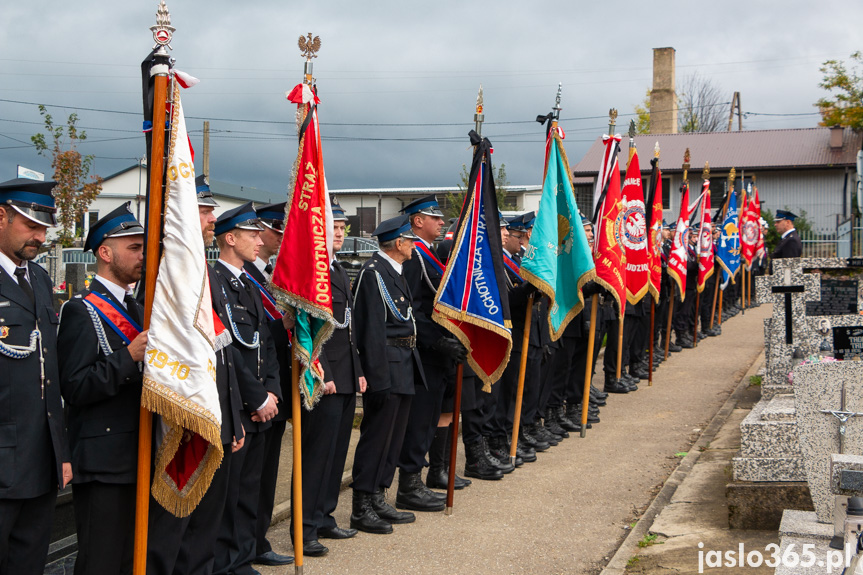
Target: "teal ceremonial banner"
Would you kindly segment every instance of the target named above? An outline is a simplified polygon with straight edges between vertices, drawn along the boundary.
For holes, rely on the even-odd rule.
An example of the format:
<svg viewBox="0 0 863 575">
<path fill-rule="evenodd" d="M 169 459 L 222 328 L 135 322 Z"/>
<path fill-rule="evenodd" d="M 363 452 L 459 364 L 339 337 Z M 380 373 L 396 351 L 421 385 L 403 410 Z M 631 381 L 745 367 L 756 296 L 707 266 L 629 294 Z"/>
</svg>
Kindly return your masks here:
<svg viewBox="0 0 863 575">
<path fill-rule="evenodd" d="M 595 268 L 591 248 L 587 240 L 571 183 L 571 173 L 558 129 L 550 129 L 545 179 L 539 207 L 529 244 L 522 259 L 521 275 L 550 298 L 549 313 L 549 330 L 553 341 L 559 339 L 569 322 L 582 310 L 584 301 L 582 290 L 583 285 L 595 277 Z"/>
</svg>

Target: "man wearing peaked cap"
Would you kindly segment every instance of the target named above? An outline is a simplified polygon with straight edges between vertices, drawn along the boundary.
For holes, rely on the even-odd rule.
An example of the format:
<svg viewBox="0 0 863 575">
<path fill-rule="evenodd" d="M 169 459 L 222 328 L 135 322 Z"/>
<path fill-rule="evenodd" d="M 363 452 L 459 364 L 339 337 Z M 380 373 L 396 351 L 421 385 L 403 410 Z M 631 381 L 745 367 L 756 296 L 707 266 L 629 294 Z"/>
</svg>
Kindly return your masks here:
<svg viewBox="0 0 863 575">
<path fill-rule="evenodd" d="M 456 363 L 463 362 L 467 355 L 464 346 L 445 329 L 432 320 L 434 299 L 444 272 L 444 267 L 433 250 L 433 242 L 439 235 L 444 224 L 442 213 L 434 196 L 430 195 L 413 202 L 401 210 L 407 215 L 413 234 L 417 237 L 413 256 L 404 263 L 404 278 L 413 297 L 412 302 L 417 334 L 417 347 L 426 377 L 425 383 L 415 378 L 415 396 L 412 403 L 404 440 L 399 458 L 399 484 L 396 501 L 396 507 L 419 511 L 442 511 L 446 505 L 443 494 L 431 491 L 428 487 L 447 488 L 447 437 L 452 419 L 454 385 L 447 386 L 447 374 L 454 372 Z M 426 454 L 429 458 L 428 485 L 423 484 L 421 474 L 426 461 Z M 463 488 L 466 482 L 458 477 L 455 487 Z"/>
<path fill-rule="evenodd" d="M 279 411 L 271 421 L 271 427 L 262 433 L 264 445 L 263 464 L 255 534 L 256 542 L 255 563 L 267 565 L 288 565 L 290 557 L 276 553 L 267 538 L 267 533 L 271 520 L 278 477 L 282 440 L 291 411 L 290 407 L 292 378 L 291 373 L 290 335 L 283 321 L 282 315 L 274 305 L 275 300 L 267 288 L 272 276 L 271 258 L 278 254 L 283 235 L 286 201 L 254 207 L 260 228 L 261 245 L 256 259 L 252 262 L 246 261 L 243 269 L 253 280 L 253 290 L 259 292 L 265 306 L 266 320 L 273 342 L 278 360 L 281 394 L 286 403 L 279 406 Z"/>
<path fill-rule="evenodd" d="M 63 420 L 56 345 L 57 316 L 53 308 L 51 279 L 44 269 L 28 260 L 35 258 L 45 238 L 47 227 L 55 224 L 55 206 L 51 191 L 55 183 L 16 179 L 0 184 L 0 374 L 0 439 L 5 447 L 0 450 L 0 571 L 26 575 L 42 573 L 48 550 L 57 491 L 73 479 Z"/>
<path fill-rule="evenodd" d="M 234 455 L 230 472 L 227 499 L 216 546 L 216 554 L 213 573 L 252 573 L 251 563 L 257 558 L 256 530 L 266 443 L 266 432 L 272 425 L 271 421 L 281 409 L 282 393 L 277 354 L 260 292 L 243 269 L 245 264 L 256 261 L 262 244 L 260 222 L 250 202 L 221 214 L 216 220 L 215 230 L 220 256 L 214 267 L 219 289 L 225 296 L 226 328 L 232 333 L 238 383 L 243 406 L 240 416 L 245 434 L 245 446 Z M 286 556 L 270 557 L 283 565 L 292 559 Z"/>
<path fill-rule="evenodd" d="M 196 185 L 196 190 L 199 206 L 208 206 L 219 207 L 219 204 L 216 202 L 210 189 L 208 175 L 203 174 L 196 177 L 195 181 Z"/>
<path fill-rule="evenodd" d="M 147 573 L 151 575 L 174 574 L 207 574 L 212 572 L 216 541 L 226 503 L 234 452 L 242 450 L 245 440 L 241 421 L 242 401 L 239 390 L 237 368 L 243 364 L 236 349 L 230 345 L 231 334 L 223 325 L 228 323 L 226 299 L 213 266 L 207 266 L 211 300 L 222 330 L 217 336 L 215 383 L 219 396 L 221 416 L 221 440 L 223 448 L 222 461 L 212 480 L 205 496 L 189 516 L 180 518 L 170 513 L 150 496 L 147 560 Z M 206 249 L 213 245 L 216 218 L 213 211 L 217 205 L 208 189 L 201 190 L 202 181 L 199 175 L 197 199 L 203 243 Z"/>
<path fill-rule="evenodd" d="M 353 466 L 353 500 L 351 527 L 365 532 L 384 534 L 393 532 L 392 523 L 412 523 L 416 519 L 412 513 L 396 511 L 385 499 L 384 490 L 390 487 L 403 441 L 416 381 L 424 385 L 425 377 L 416 347 L 417 334 L 412 305 L 412 294 L 402 274 L 403 264 L 413 256 L 415 238 L 406 215 L 382 221 L 373 234 L 377 237 L 380 249 L 363 266 L 353 288 L 355 305 L 354 321 L 361 367 L 368 384 L 363 400 L 364 414 Z"/>
<path fill-rule="evenodd" d="M 802 256 L 802 242 L 794 226 L 794 221 L 798 216 L 790 211 L 782 210 L 777 210 L 774 220 L 774 226 L 781 235 L 781 238 L 771 255 L 771 259 L 778 259 L 798 257 Z"/>
<path fill-rule="evenodd" d="M 317 539 L 347 539 L 356 535 L 357 529 L 339 527 L 333 515 L 337 506 L 356 408 L 356 393 L 366 391 L 366 381 L 363 373 L 357 348 L 357 336 L 352 316 L 355 308 L 349 277 L 339 261 L 334 257 L 330 265 L 333 311 L 335 329 L 331 337 L 324 345 L 320 358 L 325 378 L 323 395 L 313 410 L 301 410 L 302 421 L 303 481 L 303 530 L 304 554 L 314 556 L 324 555 L 328 550 Z M 335 197 L 331 196 L 331 206 L 333 217 L 333 250 L 337 253 L 343 245 L 347 216 Z"/>
<path fill-rule="evenodd" d="M 84 244 L 96 257 L 97 273 L 89 288 L 78 293 L 63 306 L 58 336 L 60 384 L 67 409 L 67 423 L 74 476 L 73 487 L 78 551 L 75 574 L 123 573 L 131 570 L 133 552 L 138 425 L 143 380 L 140 365 L 144 358 L 148 333 L 142 329 L 143 309 L 132 294 L 131 286 L 140 279 L 143 262 L 144 230 L 132 213 L 127 202 L 111 212 L 92 226 Z"/>
</svg>

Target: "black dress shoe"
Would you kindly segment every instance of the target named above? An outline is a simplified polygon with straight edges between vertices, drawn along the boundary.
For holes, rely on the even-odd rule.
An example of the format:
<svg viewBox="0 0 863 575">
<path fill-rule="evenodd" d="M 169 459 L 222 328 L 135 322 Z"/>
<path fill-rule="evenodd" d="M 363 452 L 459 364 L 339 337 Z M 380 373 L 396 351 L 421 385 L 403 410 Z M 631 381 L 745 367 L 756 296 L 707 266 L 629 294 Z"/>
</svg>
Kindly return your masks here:
<svg viewBox="0 0 863 575">
<path fill-rule="evenodd" d="M 304 556 L 315 557 L 320 557 L 326 555 L 328 552 L 328 548 L 320 543 L 318 540 L 311 540 L 303 543 L 303 552 Z"/>
<path fill-rule="evenodd" d="M 396 507 L 400 509 L 407 509 L 415 511 L 430 512 L 442 511 L 446 508 L 445 501 L 446 495 L 433 492 L 422 482 L 420 473 L 410 473 L 399 470 L 399 484 L 396 499 Z M 386 516 L 382 515 L 383 518 L 388 519 Z M 380 510 L 376 510 L 380 515 Z"/>
<path fill-rule="evenodd" d="M 516 448 L 516 467 L 521 467 L 525 462 L 530 463 L 537 461 L 536 451 L 532 448 L 523 444 L 520 440 Z M 520 460 L 522 464 L 518 464 Z"/>
<path fill-rule="evenodd" d="M 608 393 L 621 394 L 629 393 L 631 388 L 620 380 L 616 379 L 612 377 L 606 379 L 604 387 L 604 391 Z"/>
<path fill-rule="evenodd" d="M 319 538 L 330 539 L 346 539 L 354 537 L 357 533 L 357 530 L 351 528 L 345 529 L 337 526 L 333 527 L 320 528 L 317 533 Z"/>
<path fill-rule="evenodd" d="M 426 486 L 433 489 L 447 489 L 449 477 L 448 470 L 444 468 L 434 468 L 430 467 L 426 477 Z M 459 490 L 463 489 L 472 483 L 469 480 L 462 478 L 457 475 L 456 474 L 454 482 L 454 489 Z"/>
<path fill-rule="evenodd" d="M 392 524 L 403 524 L 415 522 L 416 517 L 413 513 L 407 512 L 402 512 L 398 511 L 387 502 L 383 494 L 383 490 L 379 490 L 371 496 L 371 507 L 381 519 Z"/>
<path fill-rule="evenodd" d="M 608 394 L 604 392 L 599 390 L 593 386 L 591 384 L 590 389 L 590 394 L 595 396 L 600 399 L 607 399 L 608 395 Z"/>
<path fill-rule="evenodd" d="M 262 565 L 273 566 L 280 566 L 292 564 L 295 559 L 291 556 L 279 554 L 271 550 L 256 557 L 253 561 L 253 563 Z"/>
</svg>

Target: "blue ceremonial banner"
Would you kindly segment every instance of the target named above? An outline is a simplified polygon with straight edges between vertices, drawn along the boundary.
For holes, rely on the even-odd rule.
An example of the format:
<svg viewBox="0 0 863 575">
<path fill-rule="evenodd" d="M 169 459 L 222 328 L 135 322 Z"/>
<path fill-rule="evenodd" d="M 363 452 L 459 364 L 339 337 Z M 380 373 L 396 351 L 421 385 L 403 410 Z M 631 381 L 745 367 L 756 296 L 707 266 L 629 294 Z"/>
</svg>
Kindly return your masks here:
<svg viewBox="0 0 863 575">
<path fill-rule="evenodd" d="M 490 391 L 491 385 L 500 378 L 508 362 L 512 345 L 508 293 L 506 287 L 498 208 L 493 178 L 487 162 L 491 152 L 491 143 L 471 130 L 470 137 L 475 149 L 468 187 L 448 263 L 434 302 L 433 319 L 457 337 L 468 350 L 468 363 L 484 383 L 484 390 Z"/>
<path fill-rule="evenodd" d="M 726 215 L 722 225 L 719 243 L 716 253 L 716 260 L 722 268 L 722 278 L 721 289 L 725 289 L 730 281 L 734 284 L 734 276 L 740 267 L 741 253 L 739 236 L 737 202 L 737 193 L 732 189 L 729 197 Z"/>
<path fill-rule="evenodd" d="M 568 324 L 582 309 L 584 301 L 582 286 L 596 276 L 595 267 L 591 249 L 586 237 L 571 183 L 571 173 L 558 129 L 552 129 L 549 136 L 552 140 L 548 148 L 546 172 L 540 203 L 530 240 L 521 263 L 521 274 L 531 283 L 550 298 L 549 315 L 549 330 L 553 341 L 559 339 Z"/>
</svg>

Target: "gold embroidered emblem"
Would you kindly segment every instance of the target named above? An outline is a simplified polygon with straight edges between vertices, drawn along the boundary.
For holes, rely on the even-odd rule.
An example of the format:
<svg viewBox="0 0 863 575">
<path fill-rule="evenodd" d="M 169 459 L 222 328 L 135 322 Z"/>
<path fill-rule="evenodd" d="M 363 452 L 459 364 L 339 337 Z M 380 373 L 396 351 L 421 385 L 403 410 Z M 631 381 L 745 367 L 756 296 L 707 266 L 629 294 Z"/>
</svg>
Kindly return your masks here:
<svg viewBox="0 0 863 575">
<path fill-rule="evenodd" d="M 7 326 L 0 326 L 0 339 L 3 339 L 7 337 L 11 329 Z"/>
</svg>

